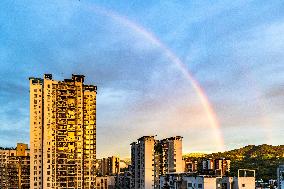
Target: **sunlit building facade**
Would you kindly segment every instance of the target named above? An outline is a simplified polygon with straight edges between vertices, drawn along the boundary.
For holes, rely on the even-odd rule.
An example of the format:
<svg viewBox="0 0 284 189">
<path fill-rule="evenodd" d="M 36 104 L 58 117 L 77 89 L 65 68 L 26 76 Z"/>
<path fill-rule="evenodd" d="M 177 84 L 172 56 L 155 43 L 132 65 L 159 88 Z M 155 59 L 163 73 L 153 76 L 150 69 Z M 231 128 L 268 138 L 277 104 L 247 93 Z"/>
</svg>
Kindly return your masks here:
<svg viewBox="0 0 284 189">
<path fill-rule="evenodd" d="M 53 80 L 51 74 L 45 74 L 43 78 L 30 78 L 30 122 L 31 166 L 31 189 L 41 189 L 45 188 L 56 189 L 62 188 L 71 189 L 88 189 L 95 188 L 96 177 L 95 169 L 96 171 L 96 99 L 97 87 L 93 85 L 84 85 L 84 75 L 72 75 L 72 79 L 65 79 L 62 81 Z"/>
<path fill-rule="evenodd" d="M 7 165 L 6 167 L 8 160 L 8 158 L 12 156 L 16 156 L 16 149 L 9 149 L 5 148 L 7 149 L 1 149 L 0 152 L 0 188 L 4 188 L 6 187 L 7 177 Z"/>
<path fill-rule="evenodd" d="M 16 149 L 1 149 L 0 152 L 0 188 L 3 189 L 29 189 L 30 187 L 30 159 L 28 145 L 22 143 L 18 143 Z"/>
<path fill-rule="evenodd" d="M 154 185 L 154 148 L 156 140 L 155 140 L 154 136 L 146 136 L 139 138 L 137 142 L 133 142 L 131 145 L 131 169 L 132 175 L 131 184 L 131 188 L 136 189 L 152 189 Z"/>
</svg>

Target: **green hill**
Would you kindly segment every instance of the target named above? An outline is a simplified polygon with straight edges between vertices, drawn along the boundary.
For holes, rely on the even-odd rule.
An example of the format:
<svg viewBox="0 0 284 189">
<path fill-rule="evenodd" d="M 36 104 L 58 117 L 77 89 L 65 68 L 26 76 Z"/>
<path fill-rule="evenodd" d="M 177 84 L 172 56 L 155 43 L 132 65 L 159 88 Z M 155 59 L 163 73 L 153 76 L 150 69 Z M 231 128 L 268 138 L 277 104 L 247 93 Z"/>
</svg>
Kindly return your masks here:
<svg viewBox="0 0 284 189">
<path fill-rule="evenodd" d="M 256 146 L 254 145 L 249 145 L 242 148 L 228 151 L 208 154 L 203 157 L 199 157 L 195 159 L 200 162 L 204 159 L 209 158 L 225 158 L 231 160 L 231 176 L 237 176 L 237 169 L 252 169 L 256 170 L 256 179 L 262 179 L 266 181 L 270 179 L 276 179 L 276 170 L 279 165 L 284 163 L 284 145 L 275 146 L 265 144 Z"/>
</svg>

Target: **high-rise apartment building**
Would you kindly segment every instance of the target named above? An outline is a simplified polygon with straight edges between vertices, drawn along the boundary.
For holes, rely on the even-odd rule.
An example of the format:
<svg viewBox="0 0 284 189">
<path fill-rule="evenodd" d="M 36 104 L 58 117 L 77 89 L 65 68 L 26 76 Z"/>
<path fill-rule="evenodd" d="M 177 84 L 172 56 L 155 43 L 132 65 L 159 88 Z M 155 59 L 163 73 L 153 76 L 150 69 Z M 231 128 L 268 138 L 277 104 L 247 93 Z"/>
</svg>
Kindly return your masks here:
<svg viewBox="0 0 284 189">
<path fill-rule="evenodd" d="M 138 139 L 138 142 L 133 142 L 131 145 L 131 171 L 132 173 L 131 188 L 136 189 L 152 189 L 154 185 L 154 148 L 156 140 L 155 141 L 154 136 L 145 136 Z"/>
<path fill-rule="evenodd" d="M 3 189 L 17 189 L 15 188 L 24 189 L 29 189 L 30 187 L 30 159 L 28 145 L 22 143 L 18 143 L 16 149 L 1 149 L 0 152 L 0 188 Z"/>
<path fill-rule="evenodd" d="M 160 176 L 165 174 L 168 173 L 179 173 L 184 171 L 184 169 L 182 157 L 182 137 L 180 136 L 175 136 L 177 137 L 172 137 L 164 139 L 159 141 L 157 140 L 155 145 L 154 154 L 154 188 L 159 188 L 160 182 Z"/>
<path fill-rule="evenodd" d="M 120 158 L 118 157 L 112 156 L 110 157 L 104 158 L 97 160 L 98 166 L 98 175 L 102 176 L 111 175 L 116 175 L 120 173 Z"/>
<path fill-rule="evenodd" d="M 45 74 L 43 78 L 30 78 L 30 139 L 31 161 L 31 189 L 58 189 L 62 188 L 67 189 L 88 189 L 95 188 L 96 174 L 96 105 L 96 99 L 97 87 L 93 85 L 84 85 L 84 75 L 72 75 L 72 79 L 65 79 L 62 81 L 53 80 L 51 74 Z"/>
<path fill-rule="evenodd" d="M 145 136 L 138 139 L 138 141 L 131 144 L 131 164 L 132 179 L 131 183 L 133 188 L 138 189 L 146 189 L 159 188 L 160 182 L 160 176 L 168 173 L 179 172 L 183 172 L 182 149 L 182 137 L 179 136 L 168 138 L 161 140 L 157 140 L 152 136 Z"/>
</svg>

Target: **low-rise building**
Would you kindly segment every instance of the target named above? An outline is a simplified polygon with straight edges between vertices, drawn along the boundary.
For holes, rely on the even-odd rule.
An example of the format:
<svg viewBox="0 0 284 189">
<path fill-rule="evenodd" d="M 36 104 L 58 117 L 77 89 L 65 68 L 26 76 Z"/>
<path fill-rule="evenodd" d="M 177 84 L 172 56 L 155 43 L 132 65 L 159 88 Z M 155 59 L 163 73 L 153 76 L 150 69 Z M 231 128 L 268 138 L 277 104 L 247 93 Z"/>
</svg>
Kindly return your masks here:
<svg viewBox="0 0 284 189">
<path fill-rule="evenodd" d="M 0 188 L 3 189 L 18 189 L 16 188 L 26 189 L 30 188 L 30 156 L 28 146 L 27 144 L 19 143 L 18 142 L 16 149 L 4 149 L 0 150 Z"/>
<path fill-rule="evenodd" d="M 238 177 L 223 177 L 211 175 L 201 175 L 190 173 L 170 173 L 160 177 L 160 189 L 255 189 L 255 175 L 244 176 L 239 175 Z"/>
<path fill-rule="evenodd" d="M 213 176 L 205 175 L 199 175 L 187 173 L 170 173 L 160 177 L 160 189 L 221 189 L 222 183 L 222 182 L 221 178 L 217 178 Z"/>
<path fill-rule="evenodd" d="M 222 180 L 222 189 L 255 189 L 255 177 L 223 177 Z"/>
<path fill-rule="evenodd" d="M 103 176 L 101 177 L 96 177 L 96 189 L 115 189 L 115 176 Z"/>
</svg>

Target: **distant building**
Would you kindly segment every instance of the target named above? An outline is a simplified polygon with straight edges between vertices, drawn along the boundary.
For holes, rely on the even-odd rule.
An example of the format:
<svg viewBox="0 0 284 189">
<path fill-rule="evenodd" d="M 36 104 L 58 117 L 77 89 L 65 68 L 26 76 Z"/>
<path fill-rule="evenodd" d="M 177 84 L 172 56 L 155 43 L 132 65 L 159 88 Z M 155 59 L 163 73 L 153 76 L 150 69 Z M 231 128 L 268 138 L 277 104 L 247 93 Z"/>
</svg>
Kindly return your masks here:
<svg viewBox="0 0 284 189">
<path fill-rule="evenodd" d="M 120 158 L 118 157 L 112 156 L 110 157 L 104 158 L 97 160 L 98 162 L 98 175 L 101 176 L 111 175 L 115 175 L 120 173 Z"/>
<path fill-rule="evenodd" d="M 272 188 L 276 188 L 277 184 L 277 180 L 273 179 L 270 179 L 268 182 L 269 187 Z"/>
<path fill-rule="evenodd" d="M 162 140 L 157 140 L 152 136 L 145 136 L 138 139 L 138 142 L 131 143 L 131 160 L 132 164 L 131 167 L 132 177 L 131 184 L 132 184 L 131 188 L 136 189 L 146 189 L 159 188 L 160 181 L 160 175 L 173 172 L 183 172 L 182 149 L 182 137 L 179 136 L 167 138 Z"/>
<path fill-rule="evenodd" d="M 117 188 L 126 189 L 132 189 L 131 186 L 131 173 L 130 171 L 126 171 L 124 172 L 123 172 L 117 175 L 116 180 L 116 184 Z"/>
<path fill-rule="evenodd" d="M 14 151 L 13 149 L 9 150 L 0 150 L 0 188 L 5 189 L 18 189 L 16 188 L 23 189 L 29 189 L 30 187 L 30 156 L 28 146 L 27 144 L 19 143 L 18 143 L 16 148 Z"/>
<path fill-rule="evenodd" d="M 278 189 L 284 189 L 284 165 L 280 165 L 277 169 L 277 181 Z"/>
<path fill-rule="evenodd" d="M 224 159 L 215 159 L 214 164 L 214 166 L 215 174 L 221 176 L 228 176 L 228 175 L 230 171 L 230 169 L 231 161 L 227 159 L 222 158 Z"/>
<path fill-rule="evenodd" d="M 84 85 L 84 75 L 72 75 L 72 79 L 65 79 L 62 81 L 53 80 L 51 74 L 45 74 L 43 79 L 30 77 L 30 136 L 31 160 L 31 180 L 30 184 L 32 189 L 61 188 L 65 188 L 90 189 L 95 187 L 96 167 L 96 101 L 97 87 L 93 85 Z"/>
<path fill-rule="evenodd" d="M 209 159 L 207 160 L 203 160 L 202 166 L 203 170 L 214 170 L 214 160 L 213 159 Z"/>
<path fill-rule="evenodd" d="M 104 176 L 102 177 L 96 177 L 96 189 L 115 189 L 115 176 Z"/>
<path fill-rule="evenodd" d="M 209 175 L 225 176 L 229 176 L 228 175 L 230 171 L 230 163 L 231 161 L 227 159 L 221 158 L 223 159 L 213 159 L 203 160 L 202 163 L 202 169 L 201 173 Z"/>
<path fill-rule="evenodd" d="M 198 162 L 195 160 L 190 159 L 192 158 L 184 158 L 183 161 L 184 166 L 183 164 L 184 169 L 183 167 L 184 172 L 197 172 L 198 170 Z"/>
</svg>

